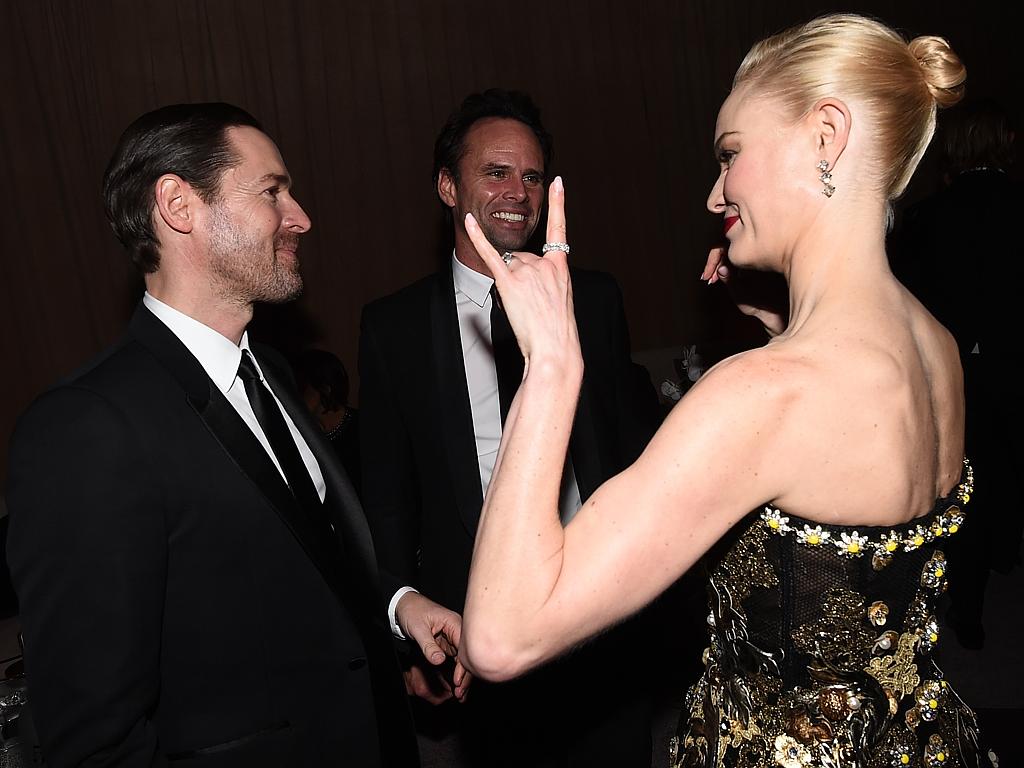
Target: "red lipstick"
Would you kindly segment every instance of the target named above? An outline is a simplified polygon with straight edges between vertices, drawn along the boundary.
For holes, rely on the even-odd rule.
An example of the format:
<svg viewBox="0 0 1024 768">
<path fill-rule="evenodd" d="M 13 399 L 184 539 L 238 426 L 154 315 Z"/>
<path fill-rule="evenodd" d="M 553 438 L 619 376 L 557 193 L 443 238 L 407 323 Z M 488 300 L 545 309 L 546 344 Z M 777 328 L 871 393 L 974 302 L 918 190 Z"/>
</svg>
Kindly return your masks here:
<svg viewBox="0 0 1024 768">
<path fill-rule="evenodd" d="M 724 219 L 724 233 L 727 234 L 734 224 L 739 220 L 739 216 L 726 216 Z"/>
</svg>

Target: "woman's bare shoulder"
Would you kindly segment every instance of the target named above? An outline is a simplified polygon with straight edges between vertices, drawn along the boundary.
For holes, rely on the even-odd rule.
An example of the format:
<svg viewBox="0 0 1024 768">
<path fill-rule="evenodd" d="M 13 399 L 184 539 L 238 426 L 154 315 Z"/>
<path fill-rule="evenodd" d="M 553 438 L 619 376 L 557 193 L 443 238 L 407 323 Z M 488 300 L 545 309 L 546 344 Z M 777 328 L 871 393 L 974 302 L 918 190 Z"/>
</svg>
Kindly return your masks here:
<svg viewBox="0 0 1024 768">
<path fill-rule="evenodd" d="M 767 346 L 737 354 L 720 362 L 709 370 L 680 401 L 666 419 L 662 433 L 683 432 L 690 439 L 705 439 L 735 451 L 744 451 L 767 456 L 779 447 L 779 440 L 803 419 L 803 402 L 819 389 L 816 379 L 820 366 L 793 345 L 774 343 Z"/>
<path fill-rule="evenodd" d="M 821 365 L 815 360 L 812 350 L 807 349 L 805 345 L 790 341 L 779 341 L 726 358 L 708 370 L 692 389 L 690 394 L 706 396 L 711 394 L 705 390 L 713 389 L 719 395 L 726 393 L 746 396 L 755 391 L 765 395 L 795 395 L 806 385 L 808 377 L 812 377 L 821 371 Z"/>
</svg>

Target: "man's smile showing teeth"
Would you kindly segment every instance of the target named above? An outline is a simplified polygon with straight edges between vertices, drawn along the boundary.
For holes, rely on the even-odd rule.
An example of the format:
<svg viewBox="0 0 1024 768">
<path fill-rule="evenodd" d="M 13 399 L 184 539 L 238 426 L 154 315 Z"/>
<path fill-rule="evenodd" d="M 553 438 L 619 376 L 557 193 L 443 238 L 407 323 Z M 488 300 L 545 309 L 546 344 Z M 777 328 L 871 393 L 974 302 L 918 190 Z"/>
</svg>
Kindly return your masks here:
<svg viewBox="0 0 1024 768">
<path fill-rule="evenodd" d="M 502 220 L 513 222 L 522 222 L 526 220 L 526 215 L 507 212 L 496 212 L 492 214 L 492 217 Z"/>
</svg>

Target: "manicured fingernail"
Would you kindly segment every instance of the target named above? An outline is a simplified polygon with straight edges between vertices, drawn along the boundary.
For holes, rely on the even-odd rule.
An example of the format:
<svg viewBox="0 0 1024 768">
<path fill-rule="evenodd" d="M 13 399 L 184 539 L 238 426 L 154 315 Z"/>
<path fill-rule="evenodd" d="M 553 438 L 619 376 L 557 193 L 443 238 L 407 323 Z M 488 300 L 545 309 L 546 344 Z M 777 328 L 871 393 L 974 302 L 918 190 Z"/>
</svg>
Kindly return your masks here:
<svg viewBox="0 0 1024 768">
<path fill-rule="evenodd" d="M 561 176 L 556 176 L 554 182 L 554 186 L 555 190 L 559 192 L 564 192 L 564 187 L 563 182 Z"/>
<path fill-rule="evenodd" d="M 438 652 L 432 655 L 431 659 L 433 663 L 438 664 L 442 663 L 445 658 L 444 653 Z"/>
<path fill-rule="evenodd" d="M 476 226 L 476 222 L 475 219 L 471 213 L 467 213 L 465 219 L 465 224 L 468 226 Z"/>
</svg>

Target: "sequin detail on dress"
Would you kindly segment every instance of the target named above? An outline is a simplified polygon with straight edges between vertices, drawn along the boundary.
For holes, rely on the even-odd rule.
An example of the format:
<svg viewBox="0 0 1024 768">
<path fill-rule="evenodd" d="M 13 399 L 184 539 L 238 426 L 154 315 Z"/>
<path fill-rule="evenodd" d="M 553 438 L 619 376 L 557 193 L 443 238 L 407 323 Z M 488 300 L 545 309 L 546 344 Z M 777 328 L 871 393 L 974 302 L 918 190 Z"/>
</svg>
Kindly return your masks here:
<svg viewBox="0 0 1024 768">
<path fill-rule="evenodd" d="M 988 754 L 979 747 L 974 714 L 958 697 L 930 656 L 940 640 L 934 605 L 947 585 L 948 563 L 939 545 L 965 523 L 963 509 L 973 491 L 973 472 L 966 461 L 959 486 L 928 515 L 904 526 L 828 526 L 798 519 L 771 505 L 752 513 L 729 541 L 721 544 L 709 576 L 709 645 L 704 653 L 705 673 L 688 691 L 679 730 L 669 746 L 672 768 L 883 768 L 932 768 L 939 765 L 972 768 L 991 765 Z"/>
</svg>

